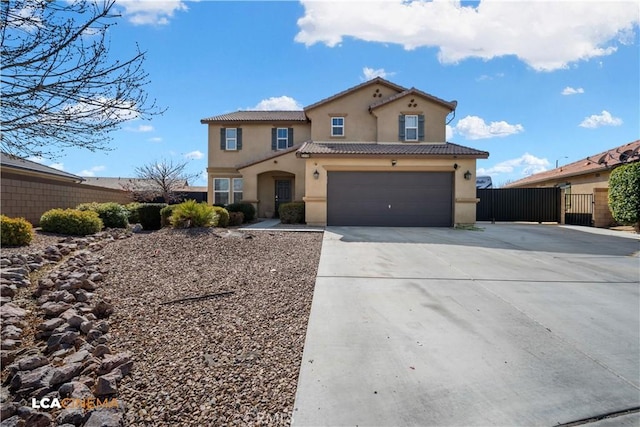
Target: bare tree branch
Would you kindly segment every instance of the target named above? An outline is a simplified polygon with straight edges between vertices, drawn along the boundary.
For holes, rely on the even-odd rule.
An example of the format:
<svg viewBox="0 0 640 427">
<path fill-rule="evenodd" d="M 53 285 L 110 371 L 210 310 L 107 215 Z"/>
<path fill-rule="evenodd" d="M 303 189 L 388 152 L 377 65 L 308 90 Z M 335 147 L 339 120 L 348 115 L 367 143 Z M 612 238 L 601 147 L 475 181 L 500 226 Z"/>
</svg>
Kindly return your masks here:
<svg viewBox="0 0 640 427">
<path fill-rule="evenodd" d="M 82 0 L 62 1 L 40 0 L 0 0 L 0 35 L 1 49 L 0 76 L 2 101 L 0 147 L 3 151 L 17 155 L 50 157 L 67 148 L 78 147 L 93 150 L 109 150 L 110 132 L 117 129 L 121 123 L 136 118 L 148 119 L 164 111 L 149 100 L 144 88 L 149 82 L 149 77 L 142 67 L 145 55 L 138 46 L 128 59 L 110 59 L 109 51 L 108 29 L 115 25 L 119 17 L 114 8 L 116 0 Z"/>
<path fill-rule="evenodd" d="M 188 181 L 196 178 L 198 174 L 189 173 L 185 170 L 189 162 L 183 162 L 175 163 L 171 160 L 164 160 L 152 162 L 136 168 L 135 170 L 137 177 L 143 180 L 144 184 L 132 185 L 128 188 L 123 188 L 133 193 L 134 199 L 141 201 L 147 201 L 162 197 L 166 203 L 178 202 L 181 196 L 181 191 L 188 183 Z"/>
</svg>

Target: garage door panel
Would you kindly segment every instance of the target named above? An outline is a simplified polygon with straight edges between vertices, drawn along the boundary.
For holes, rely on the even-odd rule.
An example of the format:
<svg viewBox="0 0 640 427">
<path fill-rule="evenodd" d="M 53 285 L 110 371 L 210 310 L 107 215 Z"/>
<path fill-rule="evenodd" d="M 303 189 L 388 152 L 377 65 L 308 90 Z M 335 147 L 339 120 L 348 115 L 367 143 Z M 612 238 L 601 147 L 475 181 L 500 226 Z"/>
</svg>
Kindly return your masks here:
<svg viewBox="0 0 640 427">
<path fill-rule="evenodd" d="M 436 172 L 328 172 L 328 188 L 327 207 L 328 225 L 402 226 L 436 226 L 447 227 L 452 225 L 452 200 L 453 178 L 452 173 Z"/>
</svg>

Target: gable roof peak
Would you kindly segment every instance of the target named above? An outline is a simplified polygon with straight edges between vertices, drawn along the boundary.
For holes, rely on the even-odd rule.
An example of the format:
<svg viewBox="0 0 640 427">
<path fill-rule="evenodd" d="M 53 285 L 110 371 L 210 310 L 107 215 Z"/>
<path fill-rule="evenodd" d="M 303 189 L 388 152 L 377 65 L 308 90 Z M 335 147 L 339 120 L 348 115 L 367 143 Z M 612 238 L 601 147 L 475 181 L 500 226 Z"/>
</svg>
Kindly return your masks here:
<svg viewBox="0 0 640 427">
<path fill-rule="evenodd" d="M 392 89 L 398 92 L 402 92 L 408 90 L 404 87 L 396 84 L 385 79 L 381 77 L 376 77 L 340 92 L 329 97 L 323 99 L 319 101 L 308 106 L 304 107 L 304 111 L 306 112 L 317 107 L 334 100 L 342 97 L 358 90 L 375 84 L 380 84 Z"/>
<path fill-rule="evenodd" d="M 383 99 L 381 99 L 369 105 L 369 109 L 372 110 L 388 103 L 396 100 L 411 94 L 417 95 L 435 102 L 447 108 L 451 111 L 455 110 L 457 106 L 457 100 L 447 101 L 427 93 L 412 86 L 411 88 L 395 94 Z"/>
</svg>

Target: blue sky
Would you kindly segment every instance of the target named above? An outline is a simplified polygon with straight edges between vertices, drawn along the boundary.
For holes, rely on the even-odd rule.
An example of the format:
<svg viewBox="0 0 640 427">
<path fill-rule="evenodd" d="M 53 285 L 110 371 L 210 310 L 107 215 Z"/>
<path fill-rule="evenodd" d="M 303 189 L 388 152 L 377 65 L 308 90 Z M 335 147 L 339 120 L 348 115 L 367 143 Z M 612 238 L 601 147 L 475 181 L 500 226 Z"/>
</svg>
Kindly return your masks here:
<svg viewBox="0 0 640 427">
<path fill-rule="evenodd" d="M 207 128 L 199 122 L 201 118 L 241 109 L 298 109 L 378 75 L 406 87 L 414 87 L 446 100 L 458 100 L 458 108 L 448 130 L 448 141 L 491 152 L 489 159 L 478 161 L 478 174 L 491 175 L 496 185 L 584 157 L 640 138 L 640 63 L 638 31 L 640 8 L 637 2 L 494 2 L 354 1 L 202 2 L 130 0 L 117 2 L 122 16 L 110 32 L 112 57 L 129 57 L 137 43 L 148 55 L 144 66 L 150 77 L 149 95 L 168 111 L 150 121 L 131 120 L 113 134 L 112 151 L 94 153 L 78 149 L 65 151 L 59 158 L 40 161 L 82 176 L 134 176 L 135 167 L 159 159 L 189 160 L 189 170 L 201 176 L 191 184 L 206 186 Z"/>
</svg>

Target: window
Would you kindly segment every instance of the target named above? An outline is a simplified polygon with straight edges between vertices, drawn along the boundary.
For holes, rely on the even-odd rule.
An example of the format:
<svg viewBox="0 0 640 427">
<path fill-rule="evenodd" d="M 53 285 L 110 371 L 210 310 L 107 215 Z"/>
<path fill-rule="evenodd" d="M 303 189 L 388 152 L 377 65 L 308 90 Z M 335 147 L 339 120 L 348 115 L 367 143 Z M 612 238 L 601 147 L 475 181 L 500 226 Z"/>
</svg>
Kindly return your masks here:
<svg viewBox="0 0 640 427">
<path fill-rule="evenodd" d="M 278 128 L 277 131 L 277 150 L 282 150 L 287 148 L 288 146 L 288 129 L 286 128 Z"/>
<path fill-rule="evenodd" d="M 335 137 L 339 137 L 344 136 L 344 117 L 332 117 L 331 120 L 331 136 Z"/>
<path fill-rule="evenodd" d="M 229 178 L 214 178 L 214 203 L 217 204 L 225 205 L 229 203 Z"/>
<path fill-rule="evenodd" d="M 418 141 L 418 115 L 405 115 L 405 141 Z"/>
<path fill-rule="evenodd" d="M 243 179 L 241 178 L 233 178 L 233 203 L 238 203 L 242 201 L 243 195 Z"/>
<path fill-rule="evenodd" d="M 236 150 L 237 148 L 237 129 L 235 128 L 228 128 L 226 129 L 225 140 L 225 149 L 228 150 Z"/>
</svg>

